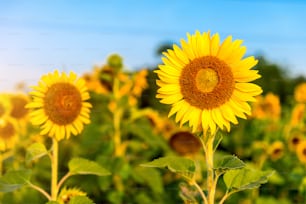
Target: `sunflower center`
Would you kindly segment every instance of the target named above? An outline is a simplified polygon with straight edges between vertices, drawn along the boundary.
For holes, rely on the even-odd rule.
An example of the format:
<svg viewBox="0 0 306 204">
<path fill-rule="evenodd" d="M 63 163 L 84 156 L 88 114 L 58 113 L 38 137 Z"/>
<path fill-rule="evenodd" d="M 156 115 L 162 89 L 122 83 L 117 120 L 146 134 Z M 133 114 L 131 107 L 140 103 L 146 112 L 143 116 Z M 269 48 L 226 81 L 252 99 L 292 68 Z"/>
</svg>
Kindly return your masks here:
<svg viewBox="0 0 306 204">
<path fill-rule="evenodd" d="M 15 134 L 15 130 L 13 125 L 11 123 L 7 122 L 3 123 L 5 124 L 0 125 L 0 136 L 2 139 L 6 139 L 10 138 Z"/>
<path fill-rule="evenodd" d="M 218 83 L 218 76 L 215 70 L 214 70 L 210 68 L 206 68 L 199 70 L 197 74 L 196 75 L 196 87 L 201 91 L 205 93 L 205 92 L 209 92 L 213 91 L 213 90 Z"/>
<path fill-rule="evenodd" d="M 233 92 L 235 83 L 233 74 L 230 67 L 223 61 L 213 56 L 204 56 L 193 60 L 182 69 L 181 75 L 179 81 L 181 89 L 181 92 L 185 99 L 189 104 L 202 109 L 211 109 L 219 107 L 223 104 L 227 102 L 231 97 Z"/>
<path fill-rule="evenodd" d="M 28 111 L 25 107 L 26 103 L 27 105 L 27 100 L 21 97 L 16 96 L 11 98 L 12 107 L 13 107 L 11 112 L 11 116 L 18 119 L 23 118 L 28 112 Z"/>
<path fill-rule="evenodd" d="M 79 114 L 81 110 L 82 103 L 82 99 L 80 93 L 76 87 L 68 83 L 56 83 L 50 86 L 45 95 L 44 102 L 44 109 L 46 114 L 51 121 L 59 125 L 65 125 L 71 123 L 76 119 Z"/>
</svg>

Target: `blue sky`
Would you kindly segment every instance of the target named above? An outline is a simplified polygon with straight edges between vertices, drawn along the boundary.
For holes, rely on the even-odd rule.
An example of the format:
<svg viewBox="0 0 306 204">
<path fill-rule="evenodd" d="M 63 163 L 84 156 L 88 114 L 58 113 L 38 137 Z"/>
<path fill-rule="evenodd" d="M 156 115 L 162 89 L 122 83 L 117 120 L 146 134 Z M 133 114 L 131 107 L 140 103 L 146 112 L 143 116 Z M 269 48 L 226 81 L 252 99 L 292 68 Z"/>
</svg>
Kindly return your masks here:
<svg viewBox="0 0 306 204">
<path fill-rule="evenodd" d="M 182 38 L 186 38 L 186 32 L 192 33 L 196 30 L 204 31 L 219 32 L 223 40 L 228 35 L 233 35 L 233 39 L 244 39 L 244 45 L 248 48 L 247 55 L 263 54 L 271 61 L 288 68 L 291 74 L 302 74 L 306 77 L 306 26 L 304 22 L 306 18 L 306 2 L 296 0 L 290 1 L 262 0 L 258 1 L 228 0 L 213 1 L 161 0 L 148 1 L 134 0 L 82 1 L 74 0 L 49 0 L 43 1 L 35 0 L 22 1 L 0 1 L 0 90 L 10 90 L 17 82 L 22 81 L 30 85 L 36 84 L 40 76 L 55 69 L 68 71 L 72 70 L 80 74 L 90 71 L 94 64 L 103 64 L 110 53 L 118 53 L 122 55 L 127 69 L 131 70 L 156 65 L 160 60 L 155 54 L 156 49 L 164 42 L 178 42 Z"/>
</svg>

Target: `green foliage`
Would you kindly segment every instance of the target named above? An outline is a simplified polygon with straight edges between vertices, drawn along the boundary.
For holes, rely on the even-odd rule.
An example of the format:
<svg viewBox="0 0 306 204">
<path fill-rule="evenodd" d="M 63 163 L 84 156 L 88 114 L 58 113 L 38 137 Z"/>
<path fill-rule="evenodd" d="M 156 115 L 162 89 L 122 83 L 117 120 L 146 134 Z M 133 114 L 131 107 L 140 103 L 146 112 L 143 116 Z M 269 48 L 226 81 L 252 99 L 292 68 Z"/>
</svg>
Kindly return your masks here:
<svg viewBox="0 0 306 204">
<path fill-rule="evenodd" d="M 243 161 L 242 161 L 237 157 L 233 155 L 225 155 L 227 156 L 223 156 L 220 160 L 216 162 L 215 169 L 219 171 L 224 171 L 234 169 L 239 169 L 244 167 L 245 165 Z"/>
<path fill-rule="evenodd" d="M 73 196 L 69 202 L 67 203 L 70 204 L 93 204 L 95 203 L 86 196 Z"/>
<path fill-rule="evenodd" d="M 46 148 L 44 144 L 40 143 L 36 143 L 32 144 L 27 150 L 26 155 L 26 162 L 30 162 L 46 155 L 47 153 L 48 155 L 48 150 Z"/>
<path fill-rule="evenodd" d="M 226 185 L 227 189 L 237 191 L 245 190 L 250 189 L 257 188 L 262 184 L 267 183 L 268 179 L 273 173 L 272 171 L 262 171 L 251 169 L 245 168 L 241 168 L 243 169 L 238 169 L 230 170 L 225 173 L 223 177 L 223 179 Z"/>
<path fill-rule="evenodd" d="M 30 178 L 31 172 L 32 171 L 26 170 L 17 170 L 15 171 L 10 171 L 0 178 L 0 192 L 10 192 L 20 188 L 28 183 Z"/>
<path fill-rule="evenodd" d="M 83 175 L 90 174 L 99 176 L 103 176 L 110 175 L 110 172 L 102 167 L 98 164 L 95 162 L 82 158 L 72 158 L 68 164 L 69 169 L 69 173 L 72 175 L 79 174 Z"/>
<path fill-rule="evenodd" d="M 168 157 L 163 157 L 159 158 L 147 163 L 140 165 L 144 167 L 149 167 L 166 168 L 170 170 L 171 172 L 180 174 L 181 175 L 188 179 L 192 179 L 194 175 L 195 171 L 195 165 L 194 161 L 186 158 L 174 156 L 166 156 Z"/>
</svg>

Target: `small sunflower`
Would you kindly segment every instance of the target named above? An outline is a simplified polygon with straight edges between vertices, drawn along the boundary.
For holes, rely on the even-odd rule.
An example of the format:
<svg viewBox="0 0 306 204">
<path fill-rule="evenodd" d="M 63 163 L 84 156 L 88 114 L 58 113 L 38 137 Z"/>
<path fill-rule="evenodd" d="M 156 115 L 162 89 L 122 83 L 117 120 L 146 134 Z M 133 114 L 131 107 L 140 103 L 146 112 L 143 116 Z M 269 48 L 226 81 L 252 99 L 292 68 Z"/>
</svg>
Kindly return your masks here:
<svg viewBox="0 0 306 204">
<path fill-rule="evenodd" d="M 302 103 L 306 103 L 306 82 L 302 83 L 297 86 L 296 87 L 294 92 L 294 96 L 296 101 Z"/>
<path fill-rule="evenodd" d="M 270 147 L 269 145 L 268 153 L 271 159 L 271 160 L 275 161 L 281 158 L 284 154 L 284 146 L 283 142 L 279 141 L 276 141 L 272 143 Z"/>
<path fill-rule="evenodd" d="M 57 201 L 61 204 L 68 204 L 72 197 L 79 196 L 84 196 L 88 195 L 84 192 L 76 188 L 63 188 L 60 193 L 58 197 L 58 200 Z"/>
<path fill-rule="evenodd" d="M 82 132 L 84 124 L 89 124 L 90 122 L 89 116 L 92 105 L 85 101 L 90 98 L 85 82 L 82 78 L 77 79 L 76 73 L 72 72 L 71 71 L 68 77 L 64 71 L 61 75 L 57 70 L 52 73 L 42 76 L 37 86 L 33 86 L 34 91 L 30 92 L 30 95 L 32 95 L 33 99 L 26 107 L 34 110 L 30 114 L 32 125 L 41 125 L 41 134 L 44 135 L 46 134 L 59 140 L 70 137 L 71 134 L 76 135 Z"/>
<path fill-rule="evenodd" d="M 301 142 L 297 145 L 296 153 L 300 162 L 305 163 L 306 163 L 306 140 L 305 140 Z"/>
<path fill-rule="evenodd" d="M 276 120 L 280 118 L 281 111 L 281 107 L 279 97 L 276 95 L 272 93 L 268 93 L 265 97 L 259 96 L 258 95 L 257 100 L 253 105 L 253 109 L 252 116 L 258 119 L 269 119 Z"/>
<path fill-rule="evenodd" d="M 17 125 L 14 119 L 9 117 L 2 117 L 4 118 L 0 118 L 0 151 L 5 151 L 5 150 L 13 148 L 18 138 L 17 127 Z"/>
<path fill-rule="evenodd" d="M 8 95 L 9 94 L 5 94 L 4 93 L 0 94 L 0 118 L 10 115 L 12 108 Z"/>
<path fill-rule="evenodd" d="M 259 62 L 252 56 L 242 59 L 246 51 L 246 47 L 241 45 L 243 40 L 238 40 L 232 41 L 232 36 L 227 37 L 224 42 L 220 45 L 220 38 L 218 32 L 211 37 L 209 32 L 201 33 L 197 31 L 194 35 L 187 34 L 188 40 L 181 40 L 182 47 L 175 45 L 165 53 L 164 51 L 163 65 L 159 65 L 159 70 L 155 71 L 160 79 L 156 82 L 159 87 L 156 97 L 161 99 L 160 102 L 173 105 L 168 116 L 176 115 L 175 121 L 182 125 L 188 121 L 192 128 L 192 132 L 202 130 L 205 134 L 209 129 L 212 135 L 215 133 L 217 128 L 230 130 L 230 123 L 238 124 L 237 116 L 246 120 L 246 115 L 251 115 L 251 108 L 248 102 L 254 102 L 256 96 L 262 93 L 262 89 L 258 86 L 249 82 L 261 77 L 256 70 L 250 70 Z"/>
<path fill-rule="evenodd" d="M 304 117 L 306 111 L 305 106 L 305 104 L 301 103 L 300 104 L 296 104 L 294 108 L 293 109 L 291 117 L 291 125 L 295 126 L 303 123 Z"/>
<path fill-rule="evenodd" d="M 11 104 L 12 108 L 11 113 L 10 112 L 11 117 L 16 118 L 18 120 L 24 119 L 27 115 L 28 114 L 28 110 L 25 107 L 28 102 L 29 102 L 29 97 L 24 94 L 11 94 L 10 97 Z"/>
<path fill-rule="evenodd" d="M 199 139 L 191 133 L 187 131 L 180 131 L 175 133 L 170 137 L 169 143 L 172 149 L 176 151 L 178 153 L 182 155 L 192 155 L 198 153 L 201 148 L 201 143 Z"/>
<path fill-rule="evenodd" d="M 304 139 L 304 133 L 302 131 L 298 130 L 293 130 L 293 132 L 292 130 L 288 139 L 289 147 L 289 149 L 292 151 L 296 151 L 296 149 L 299 143 L 301 143 Z"/>
</svg>

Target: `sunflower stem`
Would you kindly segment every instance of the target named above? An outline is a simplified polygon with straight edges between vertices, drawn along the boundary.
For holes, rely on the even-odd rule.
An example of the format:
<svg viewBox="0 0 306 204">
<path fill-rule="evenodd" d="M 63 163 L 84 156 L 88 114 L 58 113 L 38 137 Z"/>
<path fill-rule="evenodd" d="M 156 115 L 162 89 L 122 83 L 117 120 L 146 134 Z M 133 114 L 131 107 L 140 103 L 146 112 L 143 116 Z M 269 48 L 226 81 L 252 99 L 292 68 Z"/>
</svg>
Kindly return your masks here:
<svg viewBox="0 0 306 204">
<path fill-rule="evenodd" d="M 58 180 L 58 142 L 54 137 L 53 139 L 52 155 L 51 164 L 51 199 L 52 201 L 56 201 L 57 200 L 58 188 L 57 182 Z"/>
<path fill-rule="evenodd" d="M 207 140 L 202 142 L 205 154 L 207 170 L 207 182 L 208 200 L 208 204 L 214 204 L 216 187 L 217 182 L 214 180 L 216 179 L 214 173 L 214 168 L 213 164 L 214 158 L 214 149 L 213 145 L 214 143 L 215 135 L 206 135 L 203 137 L 207 137 Z"/>
</svg>

